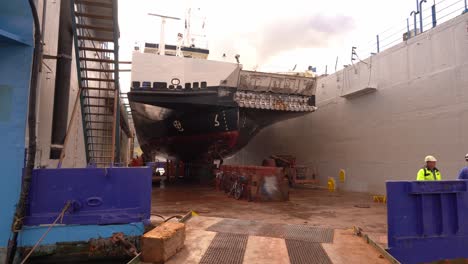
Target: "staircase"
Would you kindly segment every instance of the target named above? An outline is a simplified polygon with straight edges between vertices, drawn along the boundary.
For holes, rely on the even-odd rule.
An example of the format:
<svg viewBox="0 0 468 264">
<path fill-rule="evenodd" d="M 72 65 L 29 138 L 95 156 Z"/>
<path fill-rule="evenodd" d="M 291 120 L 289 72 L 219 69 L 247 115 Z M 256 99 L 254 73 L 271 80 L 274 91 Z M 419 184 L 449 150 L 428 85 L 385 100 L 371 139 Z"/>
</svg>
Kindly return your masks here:
<svg viewBox="0 0 468 264">
<path fill-rule="evenodd" d="M 118 45 L 119 38 L 117 0 L 72 0 L 71 10 L 72 14 L 72 28 L 74 36 L 74 41 L 78 81 L 80 90 L 80 101 L 87 163 L 101 167 L 111 166 L 119 160 L 119 127 L 120 115 Z"/>
</svg>

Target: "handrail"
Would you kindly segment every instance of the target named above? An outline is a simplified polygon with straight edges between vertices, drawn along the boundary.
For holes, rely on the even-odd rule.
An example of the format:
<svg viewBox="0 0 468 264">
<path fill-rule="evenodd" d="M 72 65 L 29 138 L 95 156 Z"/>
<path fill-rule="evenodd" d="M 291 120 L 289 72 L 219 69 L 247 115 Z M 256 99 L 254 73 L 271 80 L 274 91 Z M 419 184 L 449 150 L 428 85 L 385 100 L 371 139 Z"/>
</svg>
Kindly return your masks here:
<svg viewBox="0 0 468 264">
<path fill-rule="evenodd" d="M 423 29 L 427 29 L 435 27 L 446 21 L 459 15 L 467 8 L 464 4 L 465 0 L 442 0 L 440 1 L 430 1 L 422 6 L 422 11 L 417 12 L 416 27 L 414 24 L 413 18 L 411 17 L 389 27 L 377 34 L 378 37 L 372 41 L 368 42 L 362 42 L 362 45 L 355 45 L 358 49 L 358 53 L 365 58 L 373 53 L 380 52 L 393 46 L 399 41 L 403 42 L 403 34 L 408 33 L 410 38 L 420 33 L 420 25 L 423 24 Z M 417 28 L 418 32 L 414 33 L 414 27 Z M 419 16 L 422 12 L 422 20 L 421 22 Z M 435 10 L 435 14 L 432 14 L 432 10 Z M 408 21 L 410 25 L 406 25 Z"/>
</svg>

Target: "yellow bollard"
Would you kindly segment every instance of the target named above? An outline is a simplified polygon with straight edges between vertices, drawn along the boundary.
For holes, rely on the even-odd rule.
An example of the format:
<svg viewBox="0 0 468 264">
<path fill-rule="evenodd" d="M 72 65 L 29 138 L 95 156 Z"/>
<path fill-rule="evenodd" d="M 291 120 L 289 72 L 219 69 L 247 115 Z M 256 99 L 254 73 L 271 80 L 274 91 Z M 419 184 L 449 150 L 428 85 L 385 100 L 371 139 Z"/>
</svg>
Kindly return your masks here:
<svg viewBox="0 0 468 264">
<path fill-rule="evenodd" d="M 334 192 L 336 189 L 336 184 L 335 179 L 330 177 L 328 180 L 327 186 L 328 184 L 328 189 L 330 192 Z"/>
<path fill-rule="evenodd" d="M 340 182 L 345 182 L 346 174 L 346 173 L 344 169 L 341 169 L 339 173 L 339 178 Z"/>
<path fill-rule="evenodd" d="M 386 203 L 387 201 L 386 195 L 374 195 L 373 197 L 373 201 L 379 203 Z"/>
</svg>

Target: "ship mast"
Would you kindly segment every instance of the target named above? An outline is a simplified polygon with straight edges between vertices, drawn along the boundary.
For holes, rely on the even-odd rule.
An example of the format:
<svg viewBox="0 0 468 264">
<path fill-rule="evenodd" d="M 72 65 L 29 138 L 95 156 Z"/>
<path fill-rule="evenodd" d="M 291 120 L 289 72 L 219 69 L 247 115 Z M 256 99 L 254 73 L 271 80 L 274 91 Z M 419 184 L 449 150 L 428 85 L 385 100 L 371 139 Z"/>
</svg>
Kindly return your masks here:
<svg viewBox="0 0 468 264">
<path fill-rule="evenodd" d="M 205 33 L 204 35 L 206 17 L 198 15 L 197 10 L 200 11 L 200 8 L 195 9 L 195 13 L 192 8 L 188 8 L 185 15 L 185 26 L 184 45 L 187 47 L 194 47 L 196 46 L 195 39 L 197 37 L 206 37 Z M 195 33 L 195 35 L 192 31 L 192 18 L 194 18 L 195 16 L 195 19 L 202 19 L 202 23 L 201 27 L 202 33 Z M 197 25 L 197 23 L 195 23 L 195 28 L 199 29 L 200 25 Z"/>
<path fill-rule="evenodd" d="M 159 55 L 165 56 L 165 29 L 166 19 L 179 20 L 180 20 L 180 18 L 162 15 L 152 13 L 148 13 L 148 15 L 153 16 L 161 17 L 161 25 L 160 36 L 159 51 Z"/>
<path fill-rule="evenodd" d="M 185 23 L 185 45 L 189 47 L 191 46 L 191 35 L 190 31 L 191 25 L 191 9 L 189 8 L 186 14 Z"/>
</svg>

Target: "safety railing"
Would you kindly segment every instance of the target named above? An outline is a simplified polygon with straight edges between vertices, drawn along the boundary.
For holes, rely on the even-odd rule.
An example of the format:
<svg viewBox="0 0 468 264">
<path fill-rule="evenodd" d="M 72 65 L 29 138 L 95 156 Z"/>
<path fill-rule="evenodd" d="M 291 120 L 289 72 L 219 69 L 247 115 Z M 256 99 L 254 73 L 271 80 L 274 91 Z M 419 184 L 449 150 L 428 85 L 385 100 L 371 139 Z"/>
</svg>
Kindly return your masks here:
<svg viewBox="0 0 468 264">
<path fill-rule="evenodd" d="M 374 40 L 354 45 L 358 54 L 362 57 L 365 58 L 372 54 L 381 52 L 386 49 L 420 34 L 445 22 L 461 14 L 468 12 L 467 0 L 435 0 L 431 3 L 426 0 L 416 0 L 418 6 L 415 6 L 415 10 L 409 10 L 407 18 L 376 34 Z"/>
</svg>

